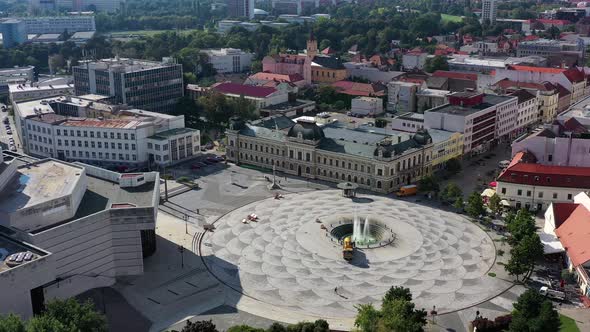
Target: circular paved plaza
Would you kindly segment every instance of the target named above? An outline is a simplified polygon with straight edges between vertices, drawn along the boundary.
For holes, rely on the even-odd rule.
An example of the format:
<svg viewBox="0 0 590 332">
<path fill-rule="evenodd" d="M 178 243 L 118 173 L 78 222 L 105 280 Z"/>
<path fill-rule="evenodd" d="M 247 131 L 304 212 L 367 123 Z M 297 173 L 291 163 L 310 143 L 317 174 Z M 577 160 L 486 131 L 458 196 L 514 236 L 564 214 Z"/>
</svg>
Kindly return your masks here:
<svg viewBox="0 0 590 332">
<path fill-rule="evenodd" d="M 297 314 L 336 318 L 350 318 L 356 315 L 355 304 L 372 303 L 379 305 L 383 294 L 392 286 L 404 286 L 411 290 L 417 307 L 429 310 L 435 304 L 439 314 L 468 307 L 497 295 L 502 291 L 487 273 L 495 259 L 495 249 L 492 241 L 484 231 L 459 215 L 396 199 L 366 195 L 352 200 L 341 196 L 339 191 L 331 190 L 286 195 L 283 199 L 268 198 L 237 209 L 224 216 L 215 224 L 217 230 L 204 236 L 201 253 L 210 271 L 225 284 L 249 297 L 275 307 L 280 307 Z M 335 225 L 341 220 L 350 219 L 356 215 L 362 220 L 367 219 L 377 222 L 395 236 L 394 242 L 378 248 L 355 250 L 353 260 L 349 262 L 342 259 L 342 247 L 321 225 Z M 257 214 L 259 221 L 245 223 L 241 221 L 251 214 Z"/>
</svg>

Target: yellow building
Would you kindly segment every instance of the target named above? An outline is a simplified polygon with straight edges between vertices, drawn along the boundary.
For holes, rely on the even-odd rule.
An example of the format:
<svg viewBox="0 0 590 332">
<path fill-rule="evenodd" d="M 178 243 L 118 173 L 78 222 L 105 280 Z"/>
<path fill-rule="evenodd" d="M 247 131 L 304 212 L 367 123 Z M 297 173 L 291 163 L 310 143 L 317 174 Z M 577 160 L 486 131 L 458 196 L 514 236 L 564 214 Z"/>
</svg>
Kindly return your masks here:
<svg viewBox="0 0 590 332">
<path fill-rule="evenodd" d="M 340 59 L 338 58 L 325 55 L 318 55 L 317 42 L 312 34 L 307 42 L 307 56 L 312 59 L 311 62 L 311 80 L 315 83 L 331 83 L 343 80 L 347 78 L 347 71 Z"/>
<path fill-rule="evenodd" d="M 454 132 L 436 129 L 428 129 L 428 132 L 432 138 L 433 143 L 432 154 L 432 166 L 433 170 L 438 170 L 443 168 L 448 160 L 454 158 L 460 159 L 463 154 L 463 150 L 464 138 L 462 133 L 458 132 Z"/>
</svg>

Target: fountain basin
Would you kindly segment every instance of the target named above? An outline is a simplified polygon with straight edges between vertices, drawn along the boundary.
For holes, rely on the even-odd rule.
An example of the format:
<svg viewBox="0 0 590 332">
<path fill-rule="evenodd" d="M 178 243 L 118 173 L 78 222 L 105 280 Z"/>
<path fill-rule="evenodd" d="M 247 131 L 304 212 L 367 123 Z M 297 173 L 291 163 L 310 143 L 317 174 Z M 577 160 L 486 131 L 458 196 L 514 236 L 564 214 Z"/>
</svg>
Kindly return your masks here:
<svg viewBox="0 0 590 332">
<path fill-rule="evenodd" d="M 355 239 L 355 231 L 363 233 L 363 238 L 359 240 L 355 241 L 355 247 L 367 249 L 378 248 L 389 245 L 395 241 L 396 235 L 392 229 L 379 221 L 369 217 L 369 226 L 365 231 L 364 227 L 365 223 L 362 223 L 359 231 L 359 225 L 355 226 L 355 219 L 351 217 L 352 218 L 343 218 L 339 221 L 330 223 L 326 227 L 330 236 L 341 244 L 345 237 L 350 237 Z M 366 220 L 366 218 L 361 218 L 361 220 Z"/>
</svg>

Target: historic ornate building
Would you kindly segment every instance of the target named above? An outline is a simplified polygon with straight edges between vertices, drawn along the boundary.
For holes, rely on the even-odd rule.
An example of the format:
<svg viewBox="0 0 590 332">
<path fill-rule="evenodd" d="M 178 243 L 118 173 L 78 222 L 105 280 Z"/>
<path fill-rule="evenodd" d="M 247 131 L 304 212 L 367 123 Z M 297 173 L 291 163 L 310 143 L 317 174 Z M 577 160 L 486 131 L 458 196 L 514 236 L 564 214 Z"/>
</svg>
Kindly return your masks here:
<svg viewBox="0 0 590 332">
<path fill-rule="evenodd" d="M 396 191 L 400 186 L 412 183 L 431 172 L 432 148 L 432 139 L 427 131 L 422 130 L 416 133 L 393 133 L 380 132 L 378 127 L 371 131 L 366 131 L 361 128 L 350 129 L 334 123 L 321 127 L 311 118 L 300 118 L 296 122 L 284 116 L 278 116 L 261 119 L 247 124 L 237 117 L 231 120 L 230 127 L 226 132 L 228 139 L 227 159 L 233 162 L 252 165 L 269 169 L 274 167 L 278 171 L 307 178 L 335 182 L 349 181 L 356 183 L 362 188 L 384 193 Z"/>
</svg>

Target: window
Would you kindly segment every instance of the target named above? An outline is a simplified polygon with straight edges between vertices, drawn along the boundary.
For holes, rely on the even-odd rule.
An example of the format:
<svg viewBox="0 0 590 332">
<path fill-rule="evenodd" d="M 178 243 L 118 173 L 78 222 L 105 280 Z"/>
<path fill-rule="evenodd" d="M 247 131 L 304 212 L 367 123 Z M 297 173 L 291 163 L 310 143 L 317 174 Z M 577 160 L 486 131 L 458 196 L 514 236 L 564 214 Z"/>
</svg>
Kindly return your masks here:
<svg viewBox="0 0 590 332">
<path fill-rule="evenodd" d="M 526 196 L 529 197 L 531 197 L 531 193 L 532 194 L 530 190 L 528 191 L 527 192 Z"/>
<path fill-rule="evenodd" d="M 133 133 L 131 134 L 130 135 L 131 140 L 135 140 L 135 136 Z"/>
<path fill-rule="evenodd" d="M 131 144 L 131 150 L 136 150 L 136 145 L 135 144 Z"/>
<path fill-rule="evenodd" d="M 552 197 L 554 198 L 552 199 L 557 199 L 558 198 L 558 194 L 557 193 L 553 193 Z"/>
<path fill-rule="evenodd" d="M 163 144 L 162 146 L 162 150 L 165 151 L 169 150 L 168 149 L 168 144 Z"/>
<path fill-rule="evenodd" d="M 103 132 L 103 138 L 106 138 L 104 139 L 108 138 L 107 132 Z"/>
<path fill-rule="evenodd" d="M 121 133 L 117 133 L 117 135 L 116 133 L 117 139 L 121 139 Z"/>
<path fill-rule="evenodd" d="M 98 148 L 102 148 L 102 143 L 103 142 L 99 141 L 97 143 Z"/>
<path fill-rule="evenodd" d="M 538 198 L 543 198 L 543 192 L 538 192 Z"/>
<path fill-rule="evenodd" d="M 116 138 L 115 137 L 113 132 L 110 132 L 110 138 L 112 139 Z"/>
<path fill-rule="evenodd" d="M 506 188 L 502 188 L 501 190 L 502 194 L 506 194 Z"/>
<path fill-rule="evenodd" d="M 93 141 L 91 141 L 91 148 L 95 148 L 95 142 Z"/>
<path fill-rule="evenodd" d="M 306 160 L 307 162 L 311 161 L 310 153 L 306 153 Z"/>
<path fill-rule="evenodd" d="M 568 200 L 571 200 L 572 198 L 572 194 L 568 194 L 567 197 Z"/>
<path fill-rule="evenodd" d="M 60 146 L 62 145 L 61 139 L 58 139 L 57 141 L 57 145 Z"/>
<path fill-rule="evenodd" d="M 56 132 L 58 136 L 61 135 L 61 130 L 60 129 L 56 129 Z"/>
<path fill-rule="evenodd" d="M 128 138 L 128 134 L 126 133 L 125 132 L 123 136 L 126 141 Z"/>
<path fill-rule="evenodd" d="M 551 162 L 552 162 L 552 156 L 550 153 L 548 156 L 548 161 Z"/>
<path fill-rule="evenodd" d="M 122 150 L 122 143 L 117 143 L 117 146 L 119 150 Z"/>
<path fill-rule="evenodd" d="M 114 151 L 115 147 L 115 143 L 113 142 L 111 142 L 111 149 L 113 149 Z"/>
<path fill-rule="evenodd" d="M 129 149 L 129 145 L 130 144 L 126 143 L 124 145 L 125 150 L 128 150 Z"/>
<path fill-rule="evenodd" d="M 299 151 L 297 153 L 298 160 L 302 160 L 302 153 L 303 152 Z"/>
<path fill-rule="evenodd" d="M 517 195 L 520 196 L 522 195 L 522 190 L 520 189 L 517 190 Z"/>
<path fill-rule="evenodd" d="M 88 141 L 84 141 L 84 147 L 88 148 L 89 144 L 88 145 Z"/>
<path fill-rule="evenodd" d="M 293 155 L 294 153 L 291 149 L 289 152 L 289 158 L 293 158 L 294 156 Z"/>
<path fill-rule="evenodd" d="M 153 144 L 151 143 L 147 143 L 147 147 L 148 149 L 152 149 L 153 148 Z"/>
</svg>

